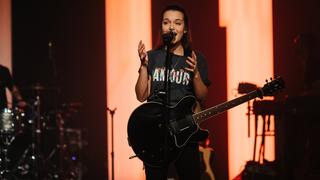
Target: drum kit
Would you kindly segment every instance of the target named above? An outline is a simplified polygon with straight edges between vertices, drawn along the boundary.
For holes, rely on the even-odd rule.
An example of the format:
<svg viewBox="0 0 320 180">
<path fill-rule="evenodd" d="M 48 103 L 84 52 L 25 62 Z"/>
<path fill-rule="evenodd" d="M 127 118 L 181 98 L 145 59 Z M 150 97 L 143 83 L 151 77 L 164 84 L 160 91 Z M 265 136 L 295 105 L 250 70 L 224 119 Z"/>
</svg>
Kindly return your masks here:
<svg viewBox="0 0 320 180">
<path fill-rule="evenodd" d="M 87 144 L 85 140 L 86 131 L 82 129 L 66 128 L 66 121 L 70 118 L 70 114 L 77 112 L 82 105 L 81 103 L 70 103 L 64 104 L 56 110 L 52 110 L 48 112 L 42 112 L 41 92 L 50 89 L 40 85 L 36 85 L 29 88 L 35 92 L 35 99 L 23 109 L 18 107 L 6 108 L 0 110 L 0 180 L 18 180 L 51 179 L 80 180 L 82 176 L 84 167 L 82 162 L 83 158 L 83 147 Z"/>
</svg>

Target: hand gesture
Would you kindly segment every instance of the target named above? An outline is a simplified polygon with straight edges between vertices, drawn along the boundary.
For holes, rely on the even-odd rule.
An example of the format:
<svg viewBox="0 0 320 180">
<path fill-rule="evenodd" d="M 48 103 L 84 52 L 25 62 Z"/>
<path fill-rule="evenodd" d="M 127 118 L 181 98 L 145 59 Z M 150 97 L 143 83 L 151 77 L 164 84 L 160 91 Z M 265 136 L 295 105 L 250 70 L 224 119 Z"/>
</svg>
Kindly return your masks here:
<svg viewBox="0 0 320 180">
<path fill-rule="evenodd" d="M 144 43 L 140 40 L 138 46 L 138 53 L 141 63 L 141 65 L 148 65 L 148 58 Z"/>
</svg>

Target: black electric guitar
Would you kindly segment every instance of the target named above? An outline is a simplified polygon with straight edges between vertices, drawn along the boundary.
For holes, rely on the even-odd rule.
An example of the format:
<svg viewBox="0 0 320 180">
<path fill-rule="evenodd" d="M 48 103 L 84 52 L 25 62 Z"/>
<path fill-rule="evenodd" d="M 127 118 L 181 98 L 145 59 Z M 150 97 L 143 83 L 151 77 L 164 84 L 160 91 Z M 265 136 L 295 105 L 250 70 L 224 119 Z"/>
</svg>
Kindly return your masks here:
<svg viewBox="0 0 320 180">
<path fill-rule="evenodd" d="M 242 96 L 215 106 L 194 114 L 192 110 L 196 102 L 195 96 L 186 96 L 179 101 L 175 106 L 166 106 L 158 102 L 148 102 L 141 105 L 133 111 L 130 117 L 127 128 L 128 132 L 128 138 L 129 144 L 138 157 L 147 165 L 157 167 L 167 164 L 175 159 L 183 148 L 186 143 L 190 141 L 200 141 L 205 139 L 208 135 L 208 131 L 200 128 L 199 124 L 206 120 L 227 110 L 257 97 L 262 98 L 265 96 L 273 95 L 284 87 L 284 81 L 280 76 L 275 79 L 266 83 L 263 87 Z M 169 112 L 169 120 L 165 122 L 165 112 Z"/>
</svg>

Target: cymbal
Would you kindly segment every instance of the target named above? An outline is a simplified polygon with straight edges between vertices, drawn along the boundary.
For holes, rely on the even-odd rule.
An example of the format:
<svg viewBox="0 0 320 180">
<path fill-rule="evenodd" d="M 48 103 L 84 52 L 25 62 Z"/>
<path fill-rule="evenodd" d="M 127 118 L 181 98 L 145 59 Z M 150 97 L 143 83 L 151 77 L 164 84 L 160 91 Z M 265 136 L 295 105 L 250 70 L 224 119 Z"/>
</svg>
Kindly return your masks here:
<svg viewBox="0 0 320 180">
<path fill-rule="evenodd" d="M 60 106 L 63 108 L 79 108 L 83 106 L 83 103 L 81 102 L 71 102 L 67 103 L 64 103 Z"/>
<path fill-rule="evenodd" d="M 47 89 L 47 88 L 42 85 L 38 84 L 34 84 L 36 85 L 33 85 L 29 88 L 33 90 L 39 91 Z"/>
<path fill-rule="evenodd" d="M 22 88 L 20 89 L 24 90 L 28 90 L 41 91 L 57 90 L 61 90 L 60 89 L 59 87 L 48 87 L 44 86 L 39 83 L 37 83 L 28 87 Z"/>
</svg>

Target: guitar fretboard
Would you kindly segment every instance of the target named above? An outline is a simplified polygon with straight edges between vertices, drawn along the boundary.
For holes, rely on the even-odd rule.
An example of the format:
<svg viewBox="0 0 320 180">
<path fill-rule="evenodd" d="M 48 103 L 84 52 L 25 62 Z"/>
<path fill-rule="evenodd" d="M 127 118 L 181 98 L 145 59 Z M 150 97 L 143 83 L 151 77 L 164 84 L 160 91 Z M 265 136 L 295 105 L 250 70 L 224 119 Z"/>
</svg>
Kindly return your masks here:
<svg viewBox="0 0 320 180">
<path fill-rule="evenodd" d="M 257 97 L 258 97 L 262 98 L 262 94 L 261 90 L 258 89 L 240 97 L 234 99 L 230 101 L 223 103 L 217 105 L 195 114 L 192 116 L 195 121 L 199 124 L 208 119 L 221 113 L 225 111 L 241 104 Z"/>
</svg>

